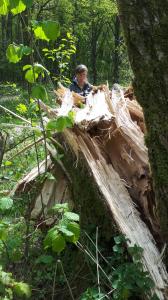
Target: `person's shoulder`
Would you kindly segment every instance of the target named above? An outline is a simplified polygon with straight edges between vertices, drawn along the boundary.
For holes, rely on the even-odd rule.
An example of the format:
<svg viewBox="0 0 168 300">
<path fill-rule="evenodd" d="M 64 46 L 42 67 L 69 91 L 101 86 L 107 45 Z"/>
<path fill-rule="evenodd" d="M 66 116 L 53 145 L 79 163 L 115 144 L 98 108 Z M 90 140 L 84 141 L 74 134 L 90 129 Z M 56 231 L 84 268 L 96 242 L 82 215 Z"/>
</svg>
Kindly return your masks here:
<svg viewBox="0 0 168 300">
<path fill-rule="evenodd" d="M 72 92 L 75 88 L 75 86 L 76 86 L 74 81 L 70 84 L 69 88 Z"/>
<path fill-rule="evenodd" d="M 88 82 L 87 81 L 86 87 L 91 90 L 93 89 L 93 85 Z"/>
</svg>

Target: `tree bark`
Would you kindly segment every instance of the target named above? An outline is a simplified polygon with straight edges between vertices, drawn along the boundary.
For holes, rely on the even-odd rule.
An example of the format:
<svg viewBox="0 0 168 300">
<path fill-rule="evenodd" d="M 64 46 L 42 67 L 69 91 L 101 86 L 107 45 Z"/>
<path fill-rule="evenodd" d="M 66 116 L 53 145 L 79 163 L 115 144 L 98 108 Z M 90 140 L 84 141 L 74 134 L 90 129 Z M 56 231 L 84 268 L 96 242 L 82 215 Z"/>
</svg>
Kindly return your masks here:
<svg viewBox="0 0 168 300">
<path fill-rule="evenodd" d="M 3 158 L 4 150 L 4 139 L 2 133 L 0 133 L 0 166 L 1 166 Z"/>
<path fill-rule="evenodd" d="M 147 129 L 146 143 L 149 150 L 149 156 L 153 178 L 157 204 L 157 212 L 159 216 L 162 233 L 163 237 L 166 242 L 168 241 L 168 120 L 167 116 L 168 106 L 168 76 L 167 72 L 168 68 L 168 34 L 168 0 L 161 1 L 145 0 L 138 1 L 136 0 L 118 0 L 118 5 L 127 45 L 130 62 L 135 76 L 134 83 L 135 92 L 138 100 L 143 107 Z"/>
</svg>

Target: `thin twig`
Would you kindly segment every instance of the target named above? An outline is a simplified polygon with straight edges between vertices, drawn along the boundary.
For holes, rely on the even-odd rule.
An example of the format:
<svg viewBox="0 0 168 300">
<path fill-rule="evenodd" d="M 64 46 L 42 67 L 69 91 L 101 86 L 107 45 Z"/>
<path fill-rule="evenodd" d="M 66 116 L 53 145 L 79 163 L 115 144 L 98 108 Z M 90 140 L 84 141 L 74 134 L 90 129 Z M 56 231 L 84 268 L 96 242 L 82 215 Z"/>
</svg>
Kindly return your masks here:
<svg viewBox="0 0 168 300">
<path fill-rule="evenodd" d="M 81 245 L 78 241 L 76 244 L 79 249 L 88 255 L 95 264 L 96 264 L 96 260 L 93 255 L 90 251 L 85 249 L 83 245 Z M 102 272 L 106 278 L 110 283 L 111 285 L 111 282 L 108 276 L 99 264 L 99 268 Z"/>
<path fill-rule="evenodd" d="M 57 266 L 58 260 L 56 263 L 54 275 L 53 287 L 52 292 L 52 300 L 54 300 L 55 291 L 56 277 L 57 270 Z"/>
<path fill-rule="evenodd" d="M 98 247 L 98 226 L 96 229 L 96 256 L 97 270 L 97 276 L 98 288 L 99 296 L 100 298 L 100 292 L 101 294 L 100 287 L 100 281 L 99 266 L 99 262 Z"/>
<path fill-rule="evenodd" d="M 12 160 L 19 155 L 23 153 L 35 145 L 34 141 L 33 143 L 32 143 L 28 145 L 24 148 L 18 152 L 10 158 L 9 157 L 10 162 Z M 39 139 L 36 141 L 36 145 L 37 144 L 43 141 L 44 138 L 43 137 Z"/>
<path fill-rule="evenodd" d="M 106 258 L 103 256 L 99 249 L 98 248 L 98 252 L 99 254 L 106 263 L 115 270 L 115 268 L 113 268 Z M 94 242 L 88 234 L 88 233 L 84 231 L 85 234 L 92 243 L 95 247 L 95 243 Z"/>
<path fill-rule="evenodd" d="M 23 121 L 29 124 L 30 126 L 31 124 L 31 122 L 18 115 L 10 110 L 6 108 L 1 105 L 0 104 L 0 108 L 9 113 L 17 118 L 18 118 Z"/>
<path fill-rule="evenodd" d="M 101 300 L 107 297 L 109 300 L 108 296 L 116 289 L 112 289 L 112 290 L 105 295 L 104 295 L 100 298 L 98 299 Z"/>
<path fill-rule="evenodd" d="M 73 295 L 72 290 L 69 284 L 69 282 L 65 273 L 62 262 L 61 260 L 58 260 L 59 264 L 60 263 L 62 270 L 64 276 L 69 290 L 72 300 L 76 300 L 75 299 Z"/>
</svg>

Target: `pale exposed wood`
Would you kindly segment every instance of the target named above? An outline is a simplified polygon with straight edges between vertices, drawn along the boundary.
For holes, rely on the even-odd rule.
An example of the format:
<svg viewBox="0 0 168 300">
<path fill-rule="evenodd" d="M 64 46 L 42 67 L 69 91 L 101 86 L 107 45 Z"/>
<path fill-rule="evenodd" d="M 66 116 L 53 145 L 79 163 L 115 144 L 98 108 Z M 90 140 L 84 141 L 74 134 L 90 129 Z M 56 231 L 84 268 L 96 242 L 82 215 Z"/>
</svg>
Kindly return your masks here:
<svg viewBox="0 0 168 300">
<path fill-rule="evenodd" d="M 148 161 L 148 152 L 144 142 L 144 129 L 139 122 L 139 120 L 144 124 L 143 112 L 141 108 L 136 102 L 124 97 L 124 92 L 119 86 L 115 87 L 112 92 L 112 98 L 110 93 L 107 88 L 103 91 L 99 91 L 94 95 L 90 94 L 86 101 L 86 106 L 82 109 L 78 108 L 74 103 L 72 94 L 67 90 L 62 91 L 62 103 L 61 107 L 53 110 L 41 102 L 40 104 L 42 109 L 47 112 L 49 118 L 68 115 L 69 111 L 73 110 L 75 113 L 75 122 L 76 126 L 72 129 L 67 129 L 63 132 L 63 136 L 66 142 L 76 155 L 77 159 L 76 164 L 78 163 L 78 158 L 82 154 L 85 158 L 86 163 L 93 177 L 94 181 L 97 185 L 110 211 L 112 216 L 121 232 L 129 239 L 132 245 L 136 244 L 144 249 L 143 256 L 143 261 L 144 269 L 148 271 L 155 284 L 155 290 L 160 300 L 166 299 L 165 293 L 167 285 L 168 276 L 164 264 L 160 258 L 161 256 L 157 248 L 153 237 L 148 227 L 149 223 L 154 235 L 159 233 L 159 229 L 155 212 L 155 201 L 150 182 L 150 169 Z"/>
<path fill-rule="evenodd" d="M 20 180 L 14 190 L 11 192 L 12 194 L 16 192 L 21 191 L 23 192 L 27 186 L 29 184 L 35 181 L 39 175 L 41 175 L 45 173 L 46 171 L 45 169 L 46 163 L 44 159 L 39 165 L 39 167 L 34 167 L 25 177 Z M 52 165 L 52 162 L 50 157 L 48 154 L 47 159 L 47 164 L 48 170 L 51 169 Z"/>
<path fill-rule="evenodd" d="M 150 172 L 148 160 L 148 152 L 144 142 L 143 128 L 138 124 L 138 120 L 144 121 L 142 109 L 135 100 L 131 101 L 124 97 L 124 90 L 115 87 L 112 92 L 112 99 L 108 90 L 104 92 L 99 91 L 93 96 L 91 93 L 86 100 L 86 105 L 84 109 L 80 109 L 72 105 L 72 95 L 65 93 L 66 106 L 64 101 L 58 113 L 64 115 L 72 108 L 76 113 L 75 122 L 79 129 L 77 130 L 65 130 L 64 136 L 68 143 L 74 151 L 77 156 L 82 152 L 94 177 L 95 181 L 104 197 L 113 217 L 121 231 L 130 240 L 132 245 L 136 244 L 144 249 L 143 256 L 143 260 L 144 268 L 148 270 L 156 286 L 156 292 L 160 300 L 165 298 L 164 290 L 166 290 L 167 280 L 168 279 L 165 267 L 162 261 L 158 261 L 160 254 L 155 244 L 153 237 L 145 223 L 142 220 L 140 214 L 136 208 L 134 202 L 135 201 L 146 218 L 151 223 L 154 232 L 158 230 L 157 221 L 152 211 L 155 207 L 155 201 L 150 199 L 151 192 L 150 179 Z M 91 132 L 95 127 L 96 135 Z M 134 120 L 132 114 L 137 117 Z M 67 101 L 70 96 L 70 102 Z M 129 187 L 128 190 L 125 186 Z"/>
<path fill-rule="evenodd" d="M 163 292 L 166 288 L 168 279 L 166 269 L 162 261 L 159 261 L 160 254 L 157 248 L 154 240 L 146 224 L 142 221 L 138 212 L 124 184 L 112 165 L 107 163 L 102 155 L 98 145 L 88 136 L 83 138 L 83 136 L 78 136 L 74 133 L 66 129 L 64 136 L 71 147 L 76 152 L 78 146 L 78 154 L 82 152 L 93 175 L 95 181 L 104 197 L 104 199 L 109 208 L 114 219 L 122 233 L 129 239 L 132 245 L 136 244 L 143 249 L 143 263 L 144 267 L 150 274 L 156 286 L 155 291 L 160 299 L 166 299 Z M 90 152 L 90 149 L 94 149 L 98 158 L 99 159 L 95 159 L 95 153 Z"/>
</svg>

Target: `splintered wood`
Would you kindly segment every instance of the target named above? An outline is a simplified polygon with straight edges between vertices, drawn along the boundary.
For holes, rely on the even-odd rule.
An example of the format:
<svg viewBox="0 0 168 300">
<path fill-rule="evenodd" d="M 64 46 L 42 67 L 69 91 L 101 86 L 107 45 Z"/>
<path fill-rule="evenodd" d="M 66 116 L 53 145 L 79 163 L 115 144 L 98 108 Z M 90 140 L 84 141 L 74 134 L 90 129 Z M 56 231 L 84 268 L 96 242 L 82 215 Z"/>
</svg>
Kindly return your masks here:
<svg viewBox="0 0 168 300">
<path fill-rule="evenodd" d="M 60 116 L 67 116 L 70 111 L 75 111 L 75 125 L 73 129 L 66 129 L 63 133 L 64 139 L 77 157 L 81 154 L 85 157 L 86 163 L 112 215 L 112 216 L 120 230 L 130 241 L 132 245 L 136 244 L 144 249 L 143 260 L 144 268 L 149 271 L 156 287 L 155 290 L 160 299 L 166 299 L 165 293 L 167 282 L 167 273 L 159 252 L 155 244 L 153 236 L 157 239 L 158 237 L 159 228 L 155 214 L 156 208 L 151 183 L 147 149 L 144 142 L 144 132 L 146 131 L 142 109 L 136 101 L 132 90 L 123 91 L 118 85 L 115 85 L 111 94 L 106 86 L 90 94 L 87 98 L 83 108 L 79 108 L 79 102 L 83 102 L 83 99 L 63 87 L 57 91 L 57 95 L 61 104 L 60 108 L 54 110 L 41 103 L 41 108 L 46 111 L 49 118 L 54 118 Z"/>
<path fill-rule="evenodd" d="M 135 244 L 143 248 L 143 261 L 144 269 L 148 271 L 155 284 L 155 291 L 159 299 L 167 299 L 166 292 L 168 278 L 165 266 L 162 261 L 162 256 L 157 249 L 155 240 L 159 241 L 159 227 L 156 216 L 156 207 L 152 188 L 149 163 L 148 160 L 148 152 L 144 142 L 144 134 L 146 131 L 142 109 L 135 99 L 132 88 L 125 91 L 116 84 L 111 93 L 105 85 L 89 94 L 84 104 L 84 98 L 65 89 L 62 85 L 56 93 L 61 107 L 53 109 L 41 102 L 40 103 L 41 109 L 46 112 L 49 119 L 68 115 L 70 111 L 75 112 L 75 126 L 71 129 L 67 129 L 62 133 L 63 147 L 66 143 L 70 147 L 77 158 L 84 157 L 86 165 L 109 210 L 120 231 L 129 239 L 131 246 Z M 67 181 L 71 181 L 61 161 L 61 166 L 55 166 L 57 181 L 53 182 L 46 179 L 37 198 L 33 207 L 32 216 L 34 218 L 42 215 L 42 198 L 44 202 L 45 209 L 60 201 L 68 201 L 68 197 L 73 200 L 68 190 Z M 39 170 L 35 169 L 21 181 L 17 187 L 16 192 L 26 189 L 35 179 L 39 174 Z M 45 161 L 40 165 L 40 172 L 43 172 Z M 52 164 L 48 157 L 48 169 Z M 54 155 L 49 146 L 48 150 L 54 158 Z M 44 122 L 49 122 L 45 116 Z M 70 152 L 65 155 L 72 155 Z M 80 109 L 82 102 L 84 105 Z M 68 193 L 66 197 L 65 192 Z"/>
</svg>

